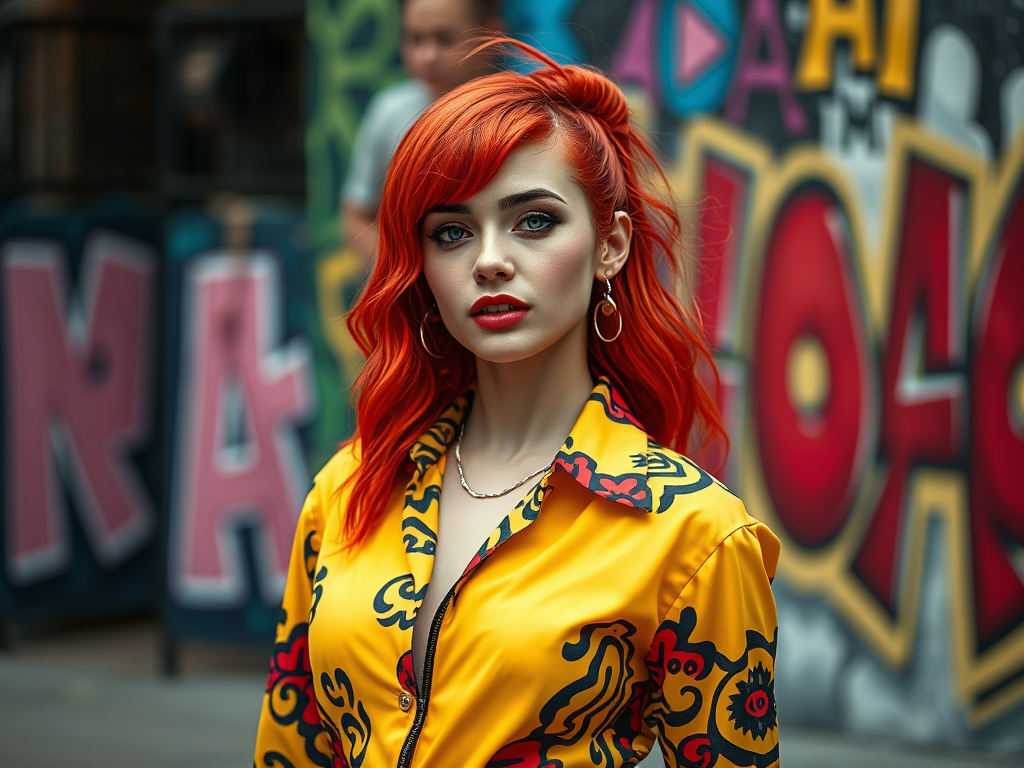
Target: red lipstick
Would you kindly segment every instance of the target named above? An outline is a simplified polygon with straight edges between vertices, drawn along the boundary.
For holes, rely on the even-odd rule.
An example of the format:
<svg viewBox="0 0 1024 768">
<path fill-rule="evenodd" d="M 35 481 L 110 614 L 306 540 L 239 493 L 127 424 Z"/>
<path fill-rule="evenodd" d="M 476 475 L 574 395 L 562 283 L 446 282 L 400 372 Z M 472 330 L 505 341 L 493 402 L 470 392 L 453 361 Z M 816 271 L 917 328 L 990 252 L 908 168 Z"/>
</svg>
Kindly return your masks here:
<svg viewBox="0 0 1024 768">
<path fill-rule="evenodd" d="M 528 314 L 530 307 L 526 303 L 512 296 L 505 294 L 494 296 L 481 297 L 471 306 L 470 313 L 474 321 L 482 328 L 489 330 L 500 330 L 512 327 L 521 321 Z"/>
</svg>

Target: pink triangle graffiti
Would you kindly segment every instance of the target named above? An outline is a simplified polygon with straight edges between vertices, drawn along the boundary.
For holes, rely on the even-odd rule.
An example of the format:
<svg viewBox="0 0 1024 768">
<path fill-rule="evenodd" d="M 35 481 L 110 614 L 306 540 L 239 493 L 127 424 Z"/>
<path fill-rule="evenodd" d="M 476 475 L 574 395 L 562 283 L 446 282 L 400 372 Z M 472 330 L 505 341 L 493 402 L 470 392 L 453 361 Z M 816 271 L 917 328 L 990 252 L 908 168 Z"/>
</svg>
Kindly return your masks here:
<svg viewBox="0 0 1024 768">
<path fill-rule="evenodd" d="M 612 69 L 613 76 L 620 82 L 632 82 L 640 85 L 649 96 L 657 98 L 657 86 L 653 61 L 653 32 L 656 19 L 656 5 L 654 0 L 641 0 L 635 5 L 621 42 L 613 60 Z"/>
<path fill-rule="evenodd" d="M 676 60 L 676 74 L 682 83 L 693 82 L 726 52 L 726 43 L 718 32 L 700 11 L 689 2 L 678 5 L 676 14 L 677 38 L 682 42 Z"/>
<path fill-rule="evenodd" d="M 730 43 L 709 18 L 693 2 L 678 2 L 675 8 L 675 39 L 677 48 L 674 52 L 674 73 L 680 84 L 693 83 L 726 54 Z M 657 0 L 637 0 L 624 34 L 613 60 L 612 73 L 619 81 L 636 83 L 653 98 L 658 99 L 658 87 L 655 59 L 657 12 Z"/>
</svg>

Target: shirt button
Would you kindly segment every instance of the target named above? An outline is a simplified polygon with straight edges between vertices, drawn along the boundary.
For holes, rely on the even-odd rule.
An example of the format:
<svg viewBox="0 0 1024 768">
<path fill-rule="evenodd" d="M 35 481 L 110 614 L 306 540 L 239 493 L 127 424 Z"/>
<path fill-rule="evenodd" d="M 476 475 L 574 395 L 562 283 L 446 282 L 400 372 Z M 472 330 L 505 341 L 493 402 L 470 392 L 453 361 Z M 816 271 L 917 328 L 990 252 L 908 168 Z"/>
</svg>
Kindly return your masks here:
<svg viewBox="0 0 1024 768">
<path fill-rule="evenodd" d="M 398 701 L 399 707 L 402 712 L 406 712 L 411 708 L 412 702 L 412 696 L 407 692 L 404 691 L 399 694 Z"/>
</svg>

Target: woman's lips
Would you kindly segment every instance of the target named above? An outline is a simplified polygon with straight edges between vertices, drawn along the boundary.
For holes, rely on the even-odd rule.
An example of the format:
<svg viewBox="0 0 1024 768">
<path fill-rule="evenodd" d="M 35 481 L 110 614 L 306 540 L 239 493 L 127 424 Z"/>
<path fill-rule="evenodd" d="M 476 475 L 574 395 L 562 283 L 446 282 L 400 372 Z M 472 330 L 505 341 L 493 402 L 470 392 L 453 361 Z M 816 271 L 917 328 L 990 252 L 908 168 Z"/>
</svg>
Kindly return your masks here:
<svg viewBox="0 0 1024 768">
<path fill-rule="evenodd" d="M 511 308 L 507 310 L 495 312 L 491 311 L 486 311 L 473 315 L 473 320 L 482 328 L 486 330 L 499 330 L 511 327 L 520 322 L 529 312 L 529 308 Z"/>
<path fill-rule="evenodd" d="M 489 330 L 500 330 L 516 325 L 525 317 L 530 308 L 523 302 L 511 296 L 502 294 L 497 296 L 483 297 L 474 302 L 470 312 L 473 319 L 480 327 Z"/>
</svg>

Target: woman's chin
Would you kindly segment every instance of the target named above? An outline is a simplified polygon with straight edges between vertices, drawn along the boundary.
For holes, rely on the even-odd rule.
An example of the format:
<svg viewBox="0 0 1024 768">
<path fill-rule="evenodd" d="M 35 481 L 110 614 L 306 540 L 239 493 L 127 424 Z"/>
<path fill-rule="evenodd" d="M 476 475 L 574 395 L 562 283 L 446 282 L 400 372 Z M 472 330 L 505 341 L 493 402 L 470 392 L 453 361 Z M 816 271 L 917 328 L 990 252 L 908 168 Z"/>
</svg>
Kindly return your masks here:
<svg viewBox="0 0 1024 768">
<path fill-rule="evenodd" d="M 517 327 L 500 330 L 487 330 L 476 326 L 459 329 L 461 338 L 456 339 L 481 362 L 496 364 L 522 363 L 533 358 L 551 360 L 552 356 L 586 354 L 586 326 L 582 321 L 564 327 L 550 322 L 521 323 Z"/>
<path fill-rule="evenodd" d="M 489 348 L 473 351 L 478 363 L 488 363 L 496 365 L 513 364 L 522 362 L 528 360 L 536 355 L 539 350 L 529 349 L 524 349 L 517 345 L 509 345 L 508 347 L 497 349 L 490 345 Z"/>
<path fill-rule="evenodd" d="M 496 337 L 481 339 L 474 339 L 464 345 L 476 358 L 478 362 L 497 364 L 508 364 L 521 362 L 529 359 L 541 353 L 550 345 L 534 339 L 525 339 L 522 334 L 510 335 L 503 337 Z"/>
</svg>

